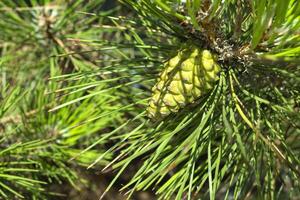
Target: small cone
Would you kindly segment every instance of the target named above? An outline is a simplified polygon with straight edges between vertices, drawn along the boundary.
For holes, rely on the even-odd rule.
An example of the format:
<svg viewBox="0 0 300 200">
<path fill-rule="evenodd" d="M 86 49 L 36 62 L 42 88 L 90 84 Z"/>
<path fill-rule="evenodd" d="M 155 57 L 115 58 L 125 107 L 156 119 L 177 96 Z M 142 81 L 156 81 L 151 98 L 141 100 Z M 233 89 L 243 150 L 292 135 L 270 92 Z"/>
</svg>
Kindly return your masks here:
<svg viewBox="0 0 300 200">
<path fill-rule="evenodd" d="M 157 84 L 152 89 L 153 93 L 149 103 L 148 112 L 148 116 L 153 119 L 160 119 L 168 115 L 172 112 L 178 112 L 178 110 L 193 102 L 208 91 L 213 88 L 214 83 L 219 79 L 218 74 L 221 69 L 214 59 L 214 57 L 209 50 L 201 50 L 193 47 L 179 52 L 176 56 L 167 61 L 164 65 L 164 70 L 160 73 Z"/>
</svg>

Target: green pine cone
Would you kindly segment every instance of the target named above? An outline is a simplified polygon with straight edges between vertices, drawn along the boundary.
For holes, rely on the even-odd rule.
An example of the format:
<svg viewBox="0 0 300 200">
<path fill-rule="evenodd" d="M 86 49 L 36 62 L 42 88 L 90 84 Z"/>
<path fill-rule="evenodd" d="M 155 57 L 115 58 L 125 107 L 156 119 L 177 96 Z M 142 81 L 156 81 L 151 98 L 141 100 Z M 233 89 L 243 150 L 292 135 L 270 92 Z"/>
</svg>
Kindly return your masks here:
<svg viewBox="0 0 300 200">
<path fill-rule="evenodd" d="M 212 54 L 207 50 L 202 50 L 195 48 L 182 50 L 174 57 L 164 63 L 164 70 L 160 74 L 157 83 L 152 89 L 153 93 L 148 105 L 148 116 L 153 119 L 160 119 L 168 115 L 172 112 L 177 112 L 179 109 L 184 107 L 188 104 L 193 102 L 212 88 L 214 84 L 218 79 L 218 75 L 220 68 L 214 59 Z"/>
</svg>

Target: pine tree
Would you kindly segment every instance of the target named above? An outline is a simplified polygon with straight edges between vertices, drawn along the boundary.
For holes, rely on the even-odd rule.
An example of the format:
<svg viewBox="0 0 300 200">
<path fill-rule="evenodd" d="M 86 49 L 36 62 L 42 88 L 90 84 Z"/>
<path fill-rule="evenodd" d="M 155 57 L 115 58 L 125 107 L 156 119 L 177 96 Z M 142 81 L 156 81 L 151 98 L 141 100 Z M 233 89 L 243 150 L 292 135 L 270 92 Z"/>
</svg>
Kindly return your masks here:
<svg viewBox="0 0 300 200">
<path fill-rule="evenodd" d="M 101 197 L 105 196 L 112 187 L 119 184 L 118 180 L 128 173 L 132 178 L 122 186 L 121 192 L 125 191 L 128 199 L 132 199 L 137 191 L 153 191 L 161 199 L 296 199 L 300 194 L 299 152 L 300 116 L 299 112 L 300 98 L 300 37 L 300 2 L 295 0 L 123 0 L 115 7 L 107 6 L 112 1 L 58 0 L 1 0 L 0 5 L 0 64 L 1 76 L 0 129 L 1 133 L 0 153 L 0 199 L 48 199 L 60 195 L 50 186 L 66 183 L 75 188 L 83 178 L 78 170 L 95 168 L 104 171 L 113 171 L 115 176 Z"/>
<path fill-rule="evenodd" d="M 107 150 L 115 155 L 115 159 L 104 169 L 113 168 L 117 175 L 107 190 L 125 173 L 134 165 L 140 165 L 133 178 L 121 189 L 127 191 L 129 198 L 135 191 L 153 189 L 160 199 L 233 199 L 272 199 L 295 198 L 299 195 L 299 152 L 297 139 L 299 135 L 299 54 L 300 2 L 295 0 L 282 1 L 278 0 L 253 1 L 241 0 L 210 1 L 206 0 L 169 1 L 153 0 L 123 0 L 122 2 L 136 13 L 131 15 L 110 18 L 116 29 L 122 32 L 107 42 L 102 41 L 86 40 L 91 45 L 101 44 L 98 50 L 106 52 L 108 57 L 102 61 L 107 63 L 91 73 L 109 75 L 104 79 L 113 81 L 104 91 L 115 89 L 124 98 L 121 102 L 124 107 L 118 110 L 127 120 L 125 124 L 120 124 L 118 129 L 102 135 L 106 138 L 113 138 L 117 143 Z M 200 68 L 195 62 L 201 62 L 201 51 L 211 52 L 215 57 L 215 65 L 220 67 L 220 74 L 215 73 L 212 80 L 216 80 L 202 95 L 191 95 L 197 84 L 192 82 L 190 88 L 183 83 L 192 75 L 191 70 Z M 174 64 L 170 64 L 187 46 L 196 46 L 185 51 L 188 56 Z M 189 63 L 189 72 L 181 77 L 185 59 L 196 59 Z M 175 82 L 184 85 L 185 90 L 178 93 L 179 97 L 174 98 L 175 90 L 180 86 L 169 86 Z M 206 71 L 201 70 L 195 77 L 206 77 Z M 202 78 L 203 84 L 209 84 L 210 80 Z M 199 50 L 194 57 L 189 55 L 194 54 L 195 48 Z M 101 160 L 101 155 L 95 162 Z"/>
</svg>

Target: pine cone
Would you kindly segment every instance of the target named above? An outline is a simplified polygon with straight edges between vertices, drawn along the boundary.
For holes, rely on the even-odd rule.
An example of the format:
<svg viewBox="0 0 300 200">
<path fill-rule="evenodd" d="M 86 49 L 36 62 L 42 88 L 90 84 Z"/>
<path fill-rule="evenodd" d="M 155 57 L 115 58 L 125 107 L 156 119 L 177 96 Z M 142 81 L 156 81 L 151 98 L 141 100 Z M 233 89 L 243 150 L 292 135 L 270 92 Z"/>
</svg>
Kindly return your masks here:
<svg viewBox="0 0 300 200">
<path fill-rule="evenodd" d="M 176 56 L 165 62 L 163 71 L 161 72 L 156 84 L 152 89 L 153 93 L 149 103 L 148 109 L 147 109 L 149 118 L 160 119 L 168 115 L 172 112 L 177 112 L 179 109 L 184 107 L 188 104 L 193 102 L 208 91 L 213 88 L 214 82 L 218 80 L 218 72 L 220 71 L 220 67 L 215 61 L 212 54 L 207 50 L 202 50 L 195 48 L 190 48 L 179 52 Z"/>
</svg>

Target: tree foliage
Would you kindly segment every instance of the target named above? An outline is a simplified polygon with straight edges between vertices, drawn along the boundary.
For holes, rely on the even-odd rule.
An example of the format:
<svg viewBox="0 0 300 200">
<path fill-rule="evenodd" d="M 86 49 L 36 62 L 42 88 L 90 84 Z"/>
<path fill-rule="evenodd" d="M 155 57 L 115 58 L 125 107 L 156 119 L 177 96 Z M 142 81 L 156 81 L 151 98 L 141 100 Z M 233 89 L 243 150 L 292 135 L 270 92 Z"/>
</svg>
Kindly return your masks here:
<svg viewBox="0 0 300 200">
<path fill-rule="evenodd" d="M 78 156 L 79 153 L 98 137 L 101 130 L 113 128 L 115 121 L 122 121 L 120 114 L 116 113 L 95 121 L 97 123 L 84 123 L 88 117 L 95 117 L 101 114 L 106 114 L 119 107 L 119 103 L 113 103 L 118 99 L 112 92 L 108 92 L 101 96 L 91 99 L 84 100 L 87 91 L 77 88 L 82 87 L 100 90 L 106 83 L 93 78 L 88 78 L 79 79 L 75 82 L 69 83 L 54 80 L 49 83 L 49 78 L 76 71 L 90 69 L 96 66 L 92 58 L 98 55 L 85 56 L 76 54 L 67 56 L 61 56 L 77 50 L 88 51 L 88 47 L 76 46 L 76 42 L 67 40 L 68 37 L 77 35 L 93 37 L 101 37 L 104 33 L 96 28 L 96 24 L 102 23 L 103 18 L 90 16 L 87 20 L 85 12 L 91 12 L 96 13 L 101 11 L 102 16 L 116 12 L 117 9 L 101 10 L 105 2 L 100 0 L 94 2 L 76 1 L 45 1 L 27 0 L 15 1 L 5 0 L 0 2 L 0 41 L 1 99 L 0 111 L 1 115 L 1 158 L 0 199 L 42 199 L 64 195 L 57 191 L 53 191 L 51 185 L 67 183 L 72 187 L 79 189 L 78 182 L 85 182 L 78 172 L 103 153 L 103 142 L 95 145 L 98 149 L 87 151 Z M 79 97 L 83 98 L 80 104 L 75 102 L 56 111 L 52 109 L 63 102 L 67 102 Z M 100 165 L 106 164 L 112 155 L 106 153 Z"/>
<path fill-rule="evenodd" d="M 1 107 L 2 119 L 7 119 L 4 124 L 6 136 L 2 140 L 23 150 L 21 155 L 3 144 L 2 150 L 4 159 L 6 152 L 12 151 L 8 164 L 3 167 L 3 174 L 9 174 L 5 170 L 10 168 L 19 155 L 26 163 L 30 160 L 40 163 L 50 160 L 56 164 L 54 172 L 29 163 L 28 171 L 19 171 L 21 177 L 30 177 L 11 183 L 15 176 L 4 177 L 7 184 L 0 184 L 3 198 L 9 193 L 21 197 L 23 193 L 16 189 L 20 184 L 33 194 L 32 184 L 38 184 L 42 188 L 44 180 L 32 174 L 65 179 L 72 183 L 76 174 L 69 171 L 76 164 L 100 168 L 104 171 L 111 169 L 116 175 L 101 197 L 125 174 L 134 170 L 132 177 L 122 188 L 130 198 L 136 191 L 153 190 L 159 199 L 272 199 L 293 198 L 300 195 L 299 174 L 299 146 L 300 62 L 299 58 L 300 2 L 296 0 L 223 0 L 185 0 L 121 0 L 122 6 L 106 10 L 100 8 L 104 1 L 69 1 L 65 3 L 57 1 L 25 1 L 2 1 L 0 9 L 4 10 L 0 15 L 9 19 L 0 23 L 4 31 L 0 32 L 1 50 L 1 69 L 5 88 Z M 215 57 L 216 65 L 220 66 L 217 82 L 206 92 L 163 118 L 150 119 L 147 115 L 149 100 L 153 98 L 151 89 L 168 66 L 168 62 L 188 46 L 194 46 L 202 52 L 211 52 Z M 8 111 L 19 116 L 20 120 L 15 121 L 6 116 Z M 16 135 L 22 139 L 22 145 L 17 146 Z M 172 76 L 168 75 L 164 82 L 172 82 Z M 171 66 L 180 71 L 182 64 Z M 58 172 L 67 169 L 70 174 Z"/>
</svg>

